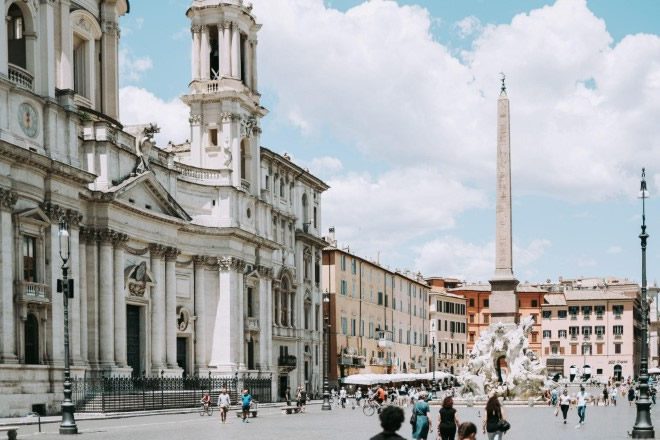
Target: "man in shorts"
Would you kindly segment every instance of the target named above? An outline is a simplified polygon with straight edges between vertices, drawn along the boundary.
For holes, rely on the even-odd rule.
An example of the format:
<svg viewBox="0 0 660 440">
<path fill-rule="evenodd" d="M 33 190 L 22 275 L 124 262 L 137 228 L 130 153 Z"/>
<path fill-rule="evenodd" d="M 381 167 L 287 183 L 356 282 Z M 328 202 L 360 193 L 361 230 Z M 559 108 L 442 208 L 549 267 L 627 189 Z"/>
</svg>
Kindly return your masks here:
<svg viewBox="0 0 660 440">
<path fill-rule="evenodd" d="M 244 389 L 241 397 L 243 422 L 248 423 L 249 414 L 250 408 L 252 401 L 252 396 L 249 394 L 247 389 Z"/>
</svg>

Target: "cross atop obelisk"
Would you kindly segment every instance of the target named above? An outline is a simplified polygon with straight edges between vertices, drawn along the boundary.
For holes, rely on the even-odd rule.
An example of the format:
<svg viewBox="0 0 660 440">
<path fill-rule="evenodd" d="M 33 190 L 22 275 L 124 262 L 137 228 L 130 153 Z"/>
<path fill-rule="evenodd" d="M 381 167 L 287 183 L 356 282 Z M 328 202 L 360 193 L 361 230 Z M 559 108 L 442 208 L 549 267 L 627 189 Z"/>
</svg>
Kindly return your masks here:
<svg viewBox="0 0 660 440">
<path fill-rule="evenodd" d="M 502 83 L 497 105 L 497 173 L 496 216 L 496 260 L 494 278 L 490 281 L 492 293 L 489 304 L 493 322 L 518 322 L 518 303 L 515 292 L 518 283 L 513 274 L 512 251 L 512 222 L 510 140 L 510 123 L 509 100 L 506 92 L 505 77 L 502 73 Z"/>
</svg>

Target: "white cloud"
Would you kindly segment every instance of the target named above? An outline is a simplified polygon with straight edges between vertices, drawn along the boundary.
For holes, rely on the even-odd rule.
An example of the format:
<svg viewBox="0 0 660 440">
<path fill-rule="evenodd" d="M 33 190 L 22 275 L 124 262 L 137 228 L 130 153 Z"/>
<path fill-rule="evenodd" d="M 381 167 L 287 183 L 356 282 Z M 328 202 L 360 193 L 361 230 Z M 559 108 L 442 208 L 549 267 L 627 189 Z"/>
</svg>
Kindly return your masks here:
<svg viewBox="0 0 660 440">
<path fill-rule="evenodd" d="M 191 39 L 191 32 L 189 27 L 182 27 L 182 28 L 172 34 L 172 39 L 177 40 Z"/>
<path fill-rule="evenodd" d="M 310 164 L 310 171 L 314 174 L 321 175 L 319 176 L 335 175 L 343 170 L 343 166 L 342 161 L 335 157 L 327 156 L 321 156 L 313 159 Z"/>
<path fill-rule="evenodd" d="M 286 118 L 305 134 L 329 130 L 341 141 L 358 146 L 362 151 L 397 166 L 410 166 L 420 161 L 436 166 L 444 173 L 463 182 L 474 182 L 483 187 L 491 187 L 494 175 L 496 106 L 499 71 L 507 72 L 512 115 L 512 156 L 514 189 L 576 201 L 595 200 L 628 195 L 627 187 L 636 187 L 639 164 L 660 160 L 660 66 L 660 38 L 655 35 L 631 35 L 615 45 L 603 22 L 588 9 L 586 0 L 558 0 L 555 4 L 515 16 L 509 24 L 486 25 L 479 31 L 473 19 L 462 22 L 462 29 L 479 32 L 471 48 L 457 58 L 431 35 L 432 19 L 426 9 L 382 0 L 367 1 L 345 12 L 327 8 L 321 0 L 297 0 L 281 1 L 255 0 L 255 13 L 264 25 L 260 34 L 260 79 L 278 96 L 274 116 Z"/>
<path fill-rule="evenodd" d="M 423 273 L 428 275 L 449 276 L 472 282 L 486 282 L 494 275 L 495 261 L 495 246 L 493 241 L 483 244 L 469 243 L 455 237 L 449 236 L 430 241 L 420 247 L 415 267 L 421 269 Z M 526 276 L 534 275 L 536 271 L 530 270 L 535 262 L 539 260 L 551 245 L 551 241 L 544 239 L 537 239 L 532 241 L 525 247 L 521 247 L 515 244 L 513 248 L 514 264 L 515 273 L 521 272 Z"/>
<path fill-rule="evenodd" d="M 143 74 L 151 69 L 153 66 L 152 60 L 149 56 L 137 57 L 127 48 L 123 48 L 119 50 L 119 65 L 120 81 L 123 83 L 132 83 L 139 82 Z"/>
<path fill-rule="evenodd" d="M 458 33 L 461 38 L 465 38 L 474 34 L 480 31 L 482 27 L 480 20 L 474 16 L 468 16 L 459 21 L 455 23 L 455 26 L 458 31 Z"/>
<path fill-rule="evenodd" d="M 394 168 L 375 177 L 367 173 L 336 176 L 328 180 L 331 190 L 324 194 L 323 203 L 324 225 L 335 226 L 340 244 L 348 244 L 362 255 L 374 257 L 379 251 L 389 256 L 388 261 L 403 260 L 392 256 L 405 256 L 408 260 L 411 255 L 406 255 L 409 242 L 433 231 L 452 229 L 455 225 L 456 216 L 468 209 L 484 206 L 485 198 L 482 193 L 443 176 L 434 169 L 422 167 Z"/>
<path fill-rule="evenodd" d="M 163 147 L 171 140 L 177 143 L 182 142 L 190 137 L 188 124 L 189 108 L 177 98 L 170 101 L 164 101 L 145 89 L 132 86 L 120 88 L 119 94 L 120 108 L 120 120 L 124 125 L 141 124 L 155 122 L 161 128 L 161 132 L 155 136 L 158 146 Z"/>
<path fill-rule="evenodd" d="M 619 246 L 615 245 L 614 246 L 610 246 L 607 250 L 607 253 L 610 254 L 617 254 L 621 253 L 623 249 Z"/>
</svg>

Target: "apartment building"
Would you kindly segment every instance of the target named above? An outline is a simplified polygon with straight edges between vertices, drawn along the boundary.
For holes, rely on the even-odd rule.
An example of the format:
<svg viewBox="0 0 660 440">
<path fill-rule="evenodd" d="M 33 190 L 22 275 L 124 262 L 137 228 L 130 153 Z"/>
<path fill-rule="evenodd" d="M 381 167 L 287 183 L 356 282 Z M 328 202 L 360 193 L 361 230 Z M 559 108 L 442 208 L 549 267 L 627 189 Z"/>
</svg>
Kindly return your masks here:
<svg viewBox="0 0 660 440">
<path fill-rule="evenodd" d="M 324 313 L 329 325 L 328 377 L 331 384 L 336 384 L 340 378 L 356 373 L 371 373 L 428 372 L 431 361 L 428 336 L 428 305 L 430 288 L 420 274 L 392 271 L 375 262 L 367 260 L 352 253 L 347 249 L 338 249 L 332 233 L 326 239 L 331 245 L 323 250 L 322 265 L 322 288 L 327 294 L 328 300 L 325 304 Z"/>
<path fill-rule="evenodd" d="M 467 340 L 467 322 L 466 318 L 467 302 L 465 297 L 447 292 L 447 288 L 454 288 L 460 285 L 460 281 L 456 279 L 436 277 L 426 278 L 431 288 L 429 295 L 430 300 L 429 309 L 429 335 L 431 339 L 431 347 L 435 346 L 436 370 L 454 373 L 458 373 L 465 364 Z"/>
</svg>

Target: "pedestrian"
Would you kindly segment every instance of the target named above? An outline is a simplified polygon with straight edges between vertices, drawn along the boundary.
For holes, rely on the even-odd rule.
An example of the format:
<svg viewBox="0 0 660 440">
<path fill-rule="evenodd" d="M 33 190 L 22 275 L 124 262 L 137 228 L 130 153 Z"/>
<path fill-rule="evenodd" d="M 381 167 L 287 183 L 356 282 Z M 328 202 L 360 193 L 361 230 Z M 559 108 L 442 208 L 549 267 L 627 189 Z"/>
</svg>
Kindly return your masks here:
<svg viewBox="0 0 660 440">
<path fill-rule="evenodd" d="M 603 401 L 605 406 L 609 406 L 609 393 L 607 385 L 605 385 L 603 389 Z"/>
<path fill-rule="evenodd" d="M 355 400 L 358 407 L 361 406 L 362 392 L 360 388 L 359 387 L 356 389 L 355 396 Z"/>
<path fill-rule="evenodd" d="M 587 404 L 591 399 L 590 395 L 586 392 L 584 386 L 580 386 L 580 391 L 576 394 L 577 407 L 577 411 L 579 419 L 579 422 L 576 428 L 580 428 L 584 424 L 586 416 L 586 408 Z"/>
<path fill-rule="evenodd" d="M 617 401 L 617 397 L 618 391 L 616 386 L 614 385 L 613 385 L 610 392 L 610 396 L 611 402 L 613 406 L 616 406 Z"/>
<path fill-rule="evenodd" d="M 571 400 L 568 394 L 568 390 L 564 388 L 563 392 L 559 398 L 558 403 L 558 408 L 555 415 L 558 415 L 558 411 L 561 410 L 563 418 L 563 424 L 567 424 L 567 416 L 569 408 L 570 408 Z"/>
<path fill-rule="evenodd" d="M 458 440 L 476 440 L 477 427 L 474 423 L 470 422 L 463 422 L 458 428 Z"/>
<path fill-rule="evenodd" d="M 396 433 L 396 432 L 401 426 L 404 420 L 404 413 L 402 409 L 396 406 L 388 406 L 379 414 L 380 423 L 383 431 L 370 439 L 371 440 L 402 440 L 405 439 Z"/>
<path fill-rule="evenodd" d="M 632 406 L 633 402 L 635 399 L 635 390 L 633 386 L 631 385 L 629 385 L 628 392 L 628 396 L 629 406 Z"/>
<path fill-rule="evenodd" d="M 244 389 L 241 397 L 243 422 L 248 423 L 249 414 L 250 408 L 252 401 L 252 396 L 249 394 L 247 389 Z"/>
<path fill-rule="evenodd" d="M 556 406 L 559 396 L 559 392 L 557 388 L 553 388 L 551 392 L 551 397 L 550 402 L 551 406 Z"/>
<path fill-rule="evenodd" d="M 438 426 L 438 430 L 441 440 L 454 440 L 456 434 L 457 428 L 460 423 L 456 415 L 457 411 L 453 406 L 453 398 L 449 396 L 444 398 L 441 409 L 439 411 L 440 418 Z"/>
<path fill-rule="evenodd" d="M 218 399 L 218 405 L 222 424 L 226 423 L 227 412 L 228 412 L 230 405 L 230 398 L 225 389 L 221 389 Z"/>
<path fill-rule="evenodd" d="M 346 387 L 342 387 L 339 393 L 339 396 L 341 403 L 342 408 L 345 408 L 347 398 L 347 394 L 345 388 Z"/>
<path fill-rule="evenodd" d="M 300 411 L 301 413 L 305 413 L 306 409 L 307 394 L 304 386 L 300 386 L 300 389 L 299 398 L 301 410 Z"/>
<path fill-rule="evenodd" d="M 430 408 L 426 400 L 427 395 L 426 391 L 421 391 L 419 394 L 419 399 L 414 405 L 412 410 L 415 417 L 415 422 L 412 426 L 413 431 L 412 435 L 414 439 L 423 440 L 427 439 L 430 429 L 430 423 L 428 415 Z"/>
<path fill-rule="evenodd" d="M 483 420 L 482 429 L 483 433 L 488 435 L 488 440 L 502 440 L 505 431 L 502 429 L 501 422 L 505 420 L 504 413 L 501 403 L 496 395 L 492 395 L 487 402 L 485 409 L 486 416 Z"/>
<path fill-rule="evenodd" d="M 375 397 L 377 402 L 381 405 L 385 402 L 386 398 L 386 393 L 382 385 L 379 385 L 376 391 L 376 395 Z"/>
</svg>

